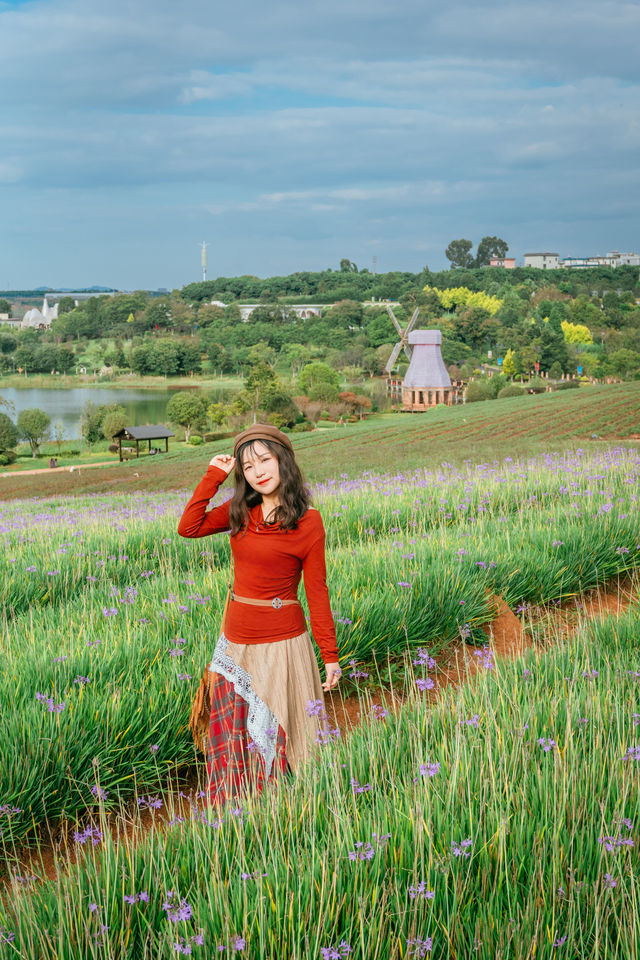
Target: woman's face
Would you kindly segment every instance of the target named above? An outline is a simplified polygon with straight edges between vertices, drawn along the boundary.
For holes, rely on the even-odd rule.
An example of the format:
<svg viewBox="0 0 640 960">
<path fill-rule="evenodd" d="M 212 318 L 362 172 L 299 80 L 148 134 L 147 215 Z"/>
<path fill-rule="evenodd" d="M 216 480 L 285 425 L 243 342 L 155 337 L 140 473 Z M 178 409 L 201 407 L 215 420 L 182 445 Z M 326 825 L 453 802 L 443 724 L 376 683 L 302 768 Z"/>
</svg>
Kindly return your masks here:
<svg viewBox="0 0 640 960">
<path fill-rule="evenodd" d="M 266 496 L 274 494 L 280 486 L 279 462 L 273 453 L 259 440 L 255 440 L 252 448 L 248 448 L 243 454 L 241 466 L 246 482 L 255 490 Z"/>
</svg>

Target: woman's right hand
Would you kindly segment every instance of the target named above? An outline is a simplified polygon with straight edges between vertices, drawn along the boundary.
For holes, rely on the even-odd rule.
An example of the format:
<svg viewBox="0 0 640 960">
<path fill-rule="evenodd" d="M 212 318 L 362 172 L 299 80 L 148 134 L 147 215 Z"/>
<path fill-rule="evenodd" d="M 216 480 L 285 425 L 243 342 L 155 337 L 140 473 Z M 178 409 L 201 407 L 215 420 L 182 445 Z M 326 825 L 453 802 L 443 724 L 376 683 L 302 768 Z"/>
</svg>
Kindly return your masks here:
<svg viewBox="0 0 640 960">
<path fill-rule="evenodd" d="M 236 458 L 230 455 L 216 455 L 211 459 L 209 464 L 217 467 L 223 470 L 228 475 L 234 467 L 236 462 Z"/>
</svg>

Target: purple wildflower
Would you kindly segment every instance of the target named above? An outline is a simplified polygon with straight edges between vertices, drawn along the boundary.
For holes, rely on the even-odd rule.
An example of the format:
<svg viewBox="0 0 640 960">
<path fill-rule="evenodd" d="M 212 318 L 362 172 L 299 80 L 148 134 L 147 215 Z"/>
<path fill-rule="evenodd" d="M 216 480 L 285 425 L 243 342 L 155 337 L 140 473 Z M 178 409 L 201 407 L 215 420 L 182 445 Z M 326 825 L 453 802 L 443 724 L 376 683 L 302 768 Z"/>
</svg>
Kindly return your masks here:
<svg viewBox="0 0 640 960">
<path fill-rule="evenodd" d="M 373 714 L 376 719 L 384 719 L 389 713 L 389 711 L 378 704 L 374 704 L 371 709 Z"/>
<path fill-rule="evenodd" d="M 162 799 L 158 797 L 145 796 L 137 797 L 137 803 L 140 809 L 161 809 L 163 805 Z"/>
<path fill-rule="evenodd" d="M 308 700 L 305 707 L 306 712 L 308 716 L 324 716 L 324 701 L 319 699 L 317 700 Z"/>
<path fill-rule="evenodd" d="M 556 947 L 563 946 L 567 939 L 567 935 L 563 935 L 565 936 L 561 937 L 554 941 L 553 946 Z"/>
<path fill-rule="evenodd" d="M 75 831 L 73 836 L 75 841 L 83 845 L 87 842 L 90 838 L 94 846 L 98 844 L 103 838 L 102 834 L 98 828 L 90 826 L 87 826 L 84 831 Z"/>
<path fill-rule="evenodd" d="M 430 678 L 418 678 L 416 681 L 416 685 L 420 691 L 424 691 L 428 689 L 433 689 L 435 685 L 434 681 Z"/>
<path fill-rule="evenodd" d="M 419 765 L 419 772 L 422 777 L 427 776 L 431 778 L 435 776 L 439 772 L 440 768 L 440 762 L 436 761 L 434 762 L 429 762 Z"/>
<path fill-rule="evenodd" d="M 352 787 L 355 794 L 359 794 L 368 791 L 372 789 L 370 784 L 360 785 L 357 779 L 351 778 L 350 783 Z"/>
<path fill-rule="evenodd" d="M 103 789 L 97 785 L 94 785 L 91 789 L 91 793 L 99 799 L 101 800 L 106 798 L 109 792 L 109 791 Z"/>
<path fill-rule="evenodd" d="M 109 607 L 103 606 L 102 610 L 105 617 L 115 616 L 118 612 L 117 608 L 113 607 Z"/>
<path fill-rule="evenodd" d="M 464 848 L 471 846 L 472 842 L 471 838 L 467 838 L 459 843 L 455 841 L 452 842 L 452 851 L 453 855 L 457 857 L 462 856 L 468 858 L 469 854 Z"/>
<path fill-rule="evenodd" d="M 79 675 L 74 679 L 73 683 L 82 685 L 90 683 L 91 681 L 89 677 L 86 677 Z"/>
<path fill-rule="evenodd" d="M 460 720 L 460 725 L 472 726 L 477 729 L 479 721 L 479 714 L 474 714 L 472 718 L 465 720 Z"/>
<path fill-rule="evenodd" d="M 556 741 L 552 739 L 539 738 L 536 742 L 543 747 L 544 752 L 548 752 L 552 750 L 554 746 L 558 746 L 557 745 Z"/>
<path fill-rule="evenodd" d="M 352 947 L 343 939 L 337 947 L 322 947 L 321 952 L 322 960 L 344 960 L 352 951 Z"/>
<path fill-rule="evenodd" d="M 422 880 L 417 885 L 413 884 L 409 887 L 408 894 L 411 899 L 415 899 L 421 897 L 424 899 L 434 899 L 435 895 L 435 891 L 428 890 L 426 887 L 426 881 Z"/>
<path fill-rule="evenodd" d="M 603 882 L 604 886 L 612 889 L 617 886 L 617 882 L 611 874 L 605 872 Z"/>
<path fill-rule="evenodd" d="M 430 656 L 427 650 L 421 647 L 417 647 L 417 658 L 412 661 L 415 666 L 424 666 L 428 669 L 433 669 L 436 665 L 435 659 Z"/>
<path fill-rule="evenodd" d="M 432 938 L 428 937 L 424 940 L 418 937 L 411 940 L 407 940 L 407 948 L 411 947 L 412 949 L 408 951 L 408 956 L 412 956 L 421 958 L 425 956 L 427 952 L 432 951 Z"/>
</svg>

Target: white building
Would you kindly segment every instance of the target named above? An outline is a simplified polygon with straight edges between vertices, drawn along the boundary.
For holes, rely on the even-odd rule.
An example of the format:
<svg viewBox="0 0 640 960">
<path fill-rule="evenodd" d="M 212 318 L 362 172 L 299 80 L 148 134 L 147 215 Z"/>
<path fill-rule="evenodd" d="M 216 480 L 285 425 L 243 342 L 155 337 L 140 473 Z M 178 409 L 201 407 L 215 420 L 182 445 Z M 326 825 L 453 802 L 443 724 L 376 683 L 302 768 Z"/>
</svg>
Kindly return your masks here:
<svg viewBox="0 0 640 960">
<path fill-rule="evenodd" d="M 589 268 L 601 266 L 615 267 L 627 265 L 634 266 L 640 266 L 640 255 L 635 253 L 621 253 L 617 251 L 612 251 L 603 256 L 581 257 L 572 257 L 564 258 L 561 262 L 561 266 L 565 268 Z"/>
<path fill-rule="evenodd" d="M 524 267 L 531 267 L 539 269 L 560 269 L 559 253 L 543 252 L 541 253 L 526 253 L 524 256 Z"/>
<path fill-rule="evenodd" d="M 46 296 L 43 302 L 42 310 L 34 308 L 26 312 L 21 322 L 21 327 L 43 328 L 47 329 L 51 326 L 51 322 L 58 317 L 58 302 L 52 307 L 49 306 Z"/>
</svg>

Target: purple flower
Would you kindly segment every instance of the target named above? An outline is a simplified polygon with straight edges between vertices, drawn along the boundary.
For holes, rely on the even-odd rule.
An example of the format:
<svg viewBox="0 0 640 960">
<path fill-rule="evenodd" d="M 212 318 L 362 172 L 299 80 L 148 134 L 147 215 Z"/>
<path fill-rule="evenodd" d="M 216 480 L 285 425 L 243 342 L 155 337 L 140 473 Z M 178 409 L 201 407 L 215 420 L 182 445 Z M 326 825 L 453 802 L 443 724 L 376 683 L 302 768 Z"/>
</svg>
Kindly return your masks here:
<svg viewBox="0 0 640 960">
<path fill-rule="evenodd" d="M 543 747 L 544 752 L 548 752 L 552 750 L 554 746 L 558 746 L 557 745 L 556 741 L 552 739 L 539 738 L 536 742 Z"/>
<path fill-rule="evenodd" d="M 636 842 L 631 838 L 627 838 L 610 836 L 598 837 L 598 843 L 602 844 L 608 852 L 613 852 L 618 848 L 624 846 L 629 846 L 634 847 Z"/>
<path fill-rule="evenodd" d="M 324 717 L 324 701 L 319 699 L 317 700 L 308 700 L 305 707 L 306 712 L 308 716 L 317 716 Z"/>
<path fill-rule="evenodd" d="M 421 647 L 417 647 L 417 658 L 412 661 L 415 666 L 424 666 L 428 669 L 433 669 L 436 665 L 436 661 L 429 654 L 427 650 Z"/>
<path fill-rule="evenodd" d="M 563 946 L 567 939 L 567 935 L 564 935 L 564 936 L 554 941 L 553 946 L 556 947 Z"/>
<path fill-rule="evenodd" d="M 352 947 L 343 939 L 337 947 L 322 947 L 321 952 L 322 960 L 342 960 L 348 956 L 352 951 Z"/>
<path fill-rule="evenodd" d="M 90 838 L 94 846 L 98 844 L 103 838 L 101 833 L 98 828 L 87 826 L 84 831 L 75 831 L 73 836 L 75 841 L 83 845 Z"/>
<path fill-rule="evenodd" d="M 52 571 L 48 571 L 47 574 L 49 576 L 54 576 L 59 574 L 59 570 L 54 570 Z"/>
<path fill-rule="evenodd" d="M 457 857 L 462 856 L 468 858 L 469 854 L 464 848 L 472 845 L 472 841 L 471 838 L 467 838 L 459 843 L 455 841 L 452 842 L 452 851 L 453 855 Z"/>
<path fill-rule="evenodd" d="M 434 681 L 430 678 L 418 678 L 416 681 L 416 685 L 420 691 L 424 691 L 428 689 L 433 689 L 435 685 Z"/>
<path fill-rule="evenodd" d="M 435 776 L 439 772 L 440 768 L 440 762 L 436 761 L 434 762 L 429 762 L 419 765 L 419 772 L 422 777 L 427 776 L 431 778 Z"/>
<path fill-rule="evenodd" d="M 115 616 L 118 612 L 117 608 L 113 607 L 109 607 L 103 606 L 102 610 L 105 617 Z"/>
<path fill-rule="evenodd" d="M 328 728 L 319 730 L 315 738 L 315 742 L 321 745 L 325 745 L 331 743 L 335 740 L 339 739 L 341 735 L 338 727 L 332 729 Z"/>
<path fill-rule="evenodd" d="M 170 890 L 166 895 L 166 899 L 161 908 L 167 913 L 167 917 L 172 923 L 177 923 L 183 920 L 189 920 L 193 913 L 192 909 L 185 898 L 181 898 L 179 906 L 173 903 L 175 894 Z"/>
<path fill-rule="evenodd" d="M 411 583 L 403 581 L 401 581 L 396 584 L 404 588 L 409 588 L 413 585 Z"/>
<path fill-rule="evenodd" d="M 140 809 L 161 809 L 163 805 L 162 799 L 158 797 L 145 796 L 137 797 L 137 803 Z"/>
<path fill-rule="evenodd" d="M 409 887 L 408 894 L 411 899 L 415 899 L 420 896 L 424 899 L 433 899 L 435 896 L 435 891 L 426 890 L 426 881 L 422 880 L 416 885 L 412 885 Z"/>
<path fill-rule="evenodd" d="M 73 683 L 82 685 L 87 684 L 91 682 L 89 677 L 86 677 L 79 675 L 74 679 Z"/>
<path fill-rule="evenodd" d="M 159 747 L 158 743 L 153 745 L 149 745 L 151 746 L 149 748 L 152 753 L 156 753 L 158 751 Z"/>
<path fill-rule="evenodd" d="M 605 873 L 603 881 L 605 887 L 612 888 L 616 887 L 617 882 L 610 873 Z"/>
<path fill-rule="evenodd" d="M 132 905 L 138 902 L 149 902 L 149 894 L 145 891 L 140 892 L 140 893 L 132 895 L 124 895 L 124 901 L 131 905 Z"/>
<path fill-rule="evenodd" d="M 412 940 L 407 940 L 407 948 L 412 947 L 412 949 L 408 951 L 408 956 L 420 957 L 421 958 L 425 956 L 427 952 L 432 951 L 432 938 L 428 937 L 424 940 L 423 940 L 418 937 Z"/>
<path fill-rule="evenodd" d="M 184 650 L 180 648 L 176 647 L 169 650 L 169 655 L 172 657 L 184 656 Z"/>
<path fill-rule="evenodd" d="M 374 704 L 371 709 L 373 714 L 376 719 L 384 719 L 389 713 L 389 711 L 378 704 Z"/>
<path fill-rule="evenodd" d="M 368 791 L 372 789 L 370 784 L 360 785 L 358 781 L 351 777 L 350 783 L 352 787 L 355 794 L 359 794 Z"/>
<path fill-rule="evenodd" d="M 479 721 L 479 714 L 474 714 L 472 718 L 465 720 L 460 720 L 460 725 L 472 726 L 477 729 Z"/>
<path fill-rule="evenodd" d="M 91 789 L 91 793 L 99 799 L 101 800 L 106 798 L 109 792 L 109 791 L 103 789 L 97 785 L 94 785 Z"/>
<path fill-rule="evenodd" d="M 177 675 L 177 679 L 182 680 L 191 680 L 192 676 L 186 673 L 178 673 Z"/>
</svg>

